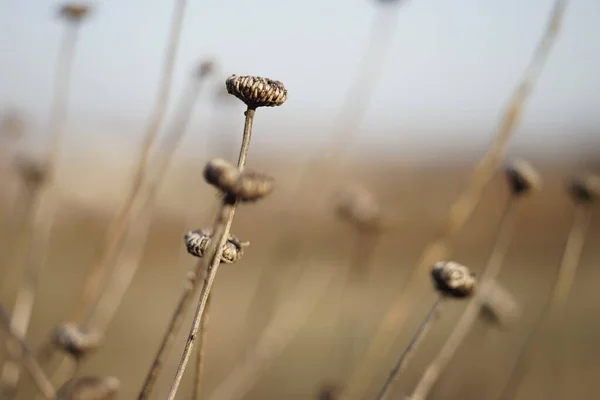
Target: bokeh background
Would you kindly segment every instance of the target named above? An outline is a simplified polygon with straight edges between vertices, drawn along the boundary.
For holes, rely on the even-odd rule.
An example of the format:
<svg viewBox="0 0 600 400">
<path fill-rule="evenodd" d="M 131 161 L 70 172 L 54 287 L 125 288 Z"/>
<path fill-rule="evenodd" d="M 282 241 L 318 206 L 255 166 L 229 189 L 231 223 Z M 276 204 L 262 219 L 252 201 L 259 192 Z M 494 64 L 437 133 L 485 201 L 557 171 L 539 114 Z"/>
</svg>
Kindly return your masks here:
<svg viewBox="0 0 600 400">
<path fill-rule="evenodd" d="M 83 363 L 81 374 L 114 375 L 123 382 L 119 399 L 136 397 L 194 259 L 184 252 L 182 237 L 188 230 L 211 225 L 216 193 L 201 179 L 204 162 L 217 155 L 234 161 L 241 138 L 244 104 L 223 94 L 225 78 L 231 74 L 267 76 L 285 82 L 290 97 L 283 107 L 258 110 L 248 166 L 271 173 L 277 180 L 277 190 L 263 202 L 240 207 L 232 231 L 251 244 L 239 264 L 225 266 L 219 271 L 212 304 L 207 349 L 205 392 L 206 399 L 258 339 L 272 312 L 293 295 L 305 269 L 322 266 L 324 280 L 328 271 L 343 271 L 357 246 L 355 231 L 332 213 L 330 188 L 298 187 L 299 177 L 316 158 L 326 162 L 340 111 L 370 46 L 387 46 L 385 58 L 357 127 L 341 180 L 363 184 L 374 196 L 393 227 L 379 238 L 362 293 L 361 322 L 356 328 L 358 350 L 364 348 L 428 242 L 440 233 L 449 207 L 493 137 L 504 108 L 522 74 L 545 27 L 552 1 L 407 1 L 385 6 L 368 0 L 288 1 L 188 1 L 169 106 L 161 134 L 165 134 L 197 63 L 213 59 L 216 71 L 203 83 L 188 129 L 159 193 L 141 266 L 107 334 L 104 346 Z M 49 263 L 43 273 L 27 342 L 36 349 L 73 301 L 109 223 L 126 197 L 145 127 L 155 100 L 174 1 L 159 0 L 105 1 L 92 2 L 93 12 L 80 28 L 60 163 L 53 184 L 58 211 L 51 233 Z M 524 199 L 500 281 L 512 292 L 522 308 L 522 319 L 506 331 L 479 322 L 432 393 L 432 399 L 494 399 L 504 384 L 523 341 L 548 298 L 573 216 L 573 206 L 563 187 L 569 175 L 586 171 L 599 172 L 600 82 L 599 2 L 580 0 L 570 3 L 556 46 L 524 112 L 508 154 L 527 159 L 541 172 L 544 190 Z M 0 5 L 0 112 L 18 112 L 23 121 L 20 140 L 2 140 L 1 226 L 3 301 L 10 309 L 21 277 L 8 269 L 21 221 L 16 217 L 22 185 L 13 167 L 16 155 L 44 156 L 50 149 L 48 129 L 54 69 L 64 25 L 56 15 L 57 1 L 24 2 L 5 0 Z M 561 391 L 546 368 L 555 344 L 540 337 L 540 355 L 529 371 L 519 399 L 594 398 L 600 363 L 597 292 L 600 224 L 594 216 L 562 329 L 568 333 Z M 348 332 L 338 326 L 342 273 L 323 293 L 301 292 L 299 303 L 318 295 L 318 306 L 283 353 L 277 357 L 247 394 L 247 399 L 314 399 L 320 385 L 339 379 L 346 367 L 342 344 Z M 458 238 L 454 258 L 478 271 L 486 264 L 508 192 L 501 173 L 488 185 L 480 205 Z M 409 393 L 458 318 L 465 303 L 445 306 L 439 321 L 394 389 L 396 397 Z M 379 377 L 369 392 L 372 399 L 392 363 L 413 334 L 436 294 L 425 284 L 416 307 L 398 335 L 394 349 L 381 360 Z M 173 375 L 192 318 L 189 312 L 159 382 L 156 398 L 164 397 Z M 181 398 L 189 396 L 192 369 L 184 381 Z"/>
</svg>

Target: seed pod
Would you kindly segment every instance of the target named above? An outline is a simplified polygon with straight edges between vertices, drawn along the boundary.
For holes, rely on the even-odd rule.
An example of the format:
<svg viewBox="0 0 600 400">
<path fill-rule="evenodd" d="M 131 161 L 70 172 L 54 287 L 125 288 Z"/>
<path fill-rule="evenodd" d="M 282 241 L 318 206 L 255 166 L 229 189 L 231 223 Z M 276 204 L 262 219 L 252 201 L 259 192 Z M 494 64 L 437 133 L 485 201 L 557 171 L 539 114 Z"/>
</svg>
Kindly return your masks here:
<svg viewBox="0 0 600 400">
<path fill-rule="evenodd" d="M 204 171 L 204 177 L 207 182 L 225 193 L 230 193 L 232 187 L 234 187 L 239 179 L 240 173 L 238 169 L 225 160 L 218 158 L 209 161 L 206 165 Z"/>
<path fill-rule="evenodd" d="M 57 392 L 57 400 L 111 400 L 116 399 L 116 395 L 120 387 L 120 381 L 115 377 L 108 377 L 104 378 L 94 377 L 83 377 L 79 378 L 74 378 L 66 382 Z"/>
<path fill-rule="evenodd" d="M 436 289 L 443 295 L 458 298 L 468 297 L 474 292 L 476 285 L 476 279 L 474 274 L 465 266 L 452 261 L 441 261 L 434 264 L 432 268 L 432 275 Z"/>
<path fill-rule="evenodd" d="M 523 160 L 514 160 L 505 167 L 506 176 L 512 191 L 516 195 L 523 195 L 531 191 L 538 190 L 541 188 L 541 180 L 539 175 L 531 165 L 531 164 Z"/>
<path fill-rule="evenodd" d="M 33 188 L 43 185 L 48 179 L 50 175 L 50 167 L 48 161 L 38 159 L 28 156 L 20 156 L 15 159 L 15 167 L 22 180 L 28 187 Z"/>
<path fill-rule="evenodd" d="M 188 232 L 185 236 L 185 241 L 187 250 L 190 254 L 200 258 L 204 257 L 206 251 L 210 245 L 210 242 L 212 238 L 212 229 L 205 229 L 207 228 Z M 243 255 L 243 248 L 249 245 L 249 242 L 242 242 L 236 237 L 231 234 L 230 233 L 228 239 L 221 251 L 221 262 L 230 264 L 239 261 Z"/>
<path fill-rule="evenodd" d="M 364 230 L 375 230 L 379 228 L 381 224 L 381 215 L 379 207 L 374 197 L 366 190 L 359 186 L 349 186 L 337 192 L 334 196 L 335 209 L 336 213 L 339 217 L 348 221 L 359 229 Z"/>
<path fill-rule="evenodd" d="M 271 193 L 274 189 L 274 184 L 275 180 L 270 176 L 262 173 L 251 171 L 245 171 L 240 174 L 234 186 L 231 189 L 231 193 L 236 196 L 239 200 L 247 202 L 255 201 L 260 199 Z"/>
<path fill-rule="evenodd" d="M 80 22 L 90 13 L 91 9 L 90 5 L 82 4 L 72 3 L 68 3 L 60 7 L 60 12 L 59 10 L 60 15 L 66 19 L 71 22 Z"/>
<path fill-rule="evenodd" d="M 574 177 L 569 180 L 567 186 L 568 191 L 573 198 L 575 202 L 582 203 L 588 203 L 596 201 L 600 195 L 600 177 L 590 174 L 585 174 L 585 175 Z"/>
<path fill-rule="evenodd" d="M 481 315 L 482 319 L 498 327 L 503 328 L 509 327 L 517 321 L 521 315 L 521 311 L 519 306 L 513 295 L 505 288 L 497 282 L 493 281 L 482 291 Z"/>
<path fill-rule="evenodd" d="M 55 346 L 68 353 L 76 359 L 80 359 L 87 354 L 96 349 L 102 344 L 104 337 L 99 331 L 84 331 L 76 325 L 71 323 L 67 323 L 59 326 L 55 329 L 52 335 L 52 340 Z"/>
<path fill-rule="evenodd" d="M 253 76 L 243 76 L 231 75 L 226 81 L 226 86 L 228 93 L 235 96 L 246 104 L 250 108 L 254 109 L 258 107 L 272 107 L 282 105 L 287 99 L 287 90 L 282 82 L 277 81 L 266 78 Z"/>
</svg>

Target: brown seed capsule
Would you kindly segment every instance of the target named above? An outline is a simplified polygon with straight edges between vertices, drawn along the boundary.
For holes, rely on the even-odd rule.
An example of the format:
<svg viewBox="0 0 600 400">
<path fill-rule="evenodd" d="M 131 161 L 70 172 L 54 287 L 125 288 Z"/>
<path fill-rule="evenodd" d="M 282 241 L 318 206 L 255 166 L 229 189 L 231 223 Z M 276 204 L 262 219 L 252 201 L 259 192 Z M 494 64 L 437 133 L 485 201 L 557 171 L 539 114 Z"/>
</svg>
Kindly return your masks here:
<svg viewBox="0 0 600 400">
<path fill-rule="evenodd" d="M 199 229 L 197 230 L 188 232 L 185 236 L 185 242 L 188 253 L 200 258 L 204 257 L 205 253 L 209 246 L 212 238 L 212 229 Z M 223 247 L 221 253 L 221 262 L 230 264 L 239 261 L 243 255 L 243 248 L 249 245 L 249 242 L 241 242 L 238 238 L 231 234 L 230 234 L 227 241 Z"/>
<path fill-rule="evenodd" d="M 111 400 L 116 399 L 116 395 L 120 387 L 120 381 L 115 377 L 108 377 L 104 378 L 94 377 L 83 377 L 79 378 L 74 378 L 66 382 L 57 392 L 57 400 Z"/>
<path fill-rule="evenodd" d="M 259 200 L 272 192 L 275 186 L 273 177 L 262 173 L 251 171 L 245 171 L 240 174 L 234 186 L 231 189 L 231 193 L 236 196 L 242 201 L 249 202 Z"/>
<path fill-rule="evenodd" d="M 103 335 L 98 331 L 84 331 L 76 325 L 71 323 L 67 323 L 59 326 L 55 329 L 52 335 L 53 344 L 74 357 L 74 358 L 79 359 L 94 350 L 100 347 L 103 341 Z"/>
<path fill-rule="evenodd" d="M 570 194 L 577 203 L 587 203 L 596 201 L 600 196 L 600 177 L 590 174 L 587 174 L 572 178 L 568 181 L 567 188 Z"/>
<path fill-rule="evenodd" d="M 520 307 L 512 294 L 508 290 L 495 281 L 490 283 L 485 289 L 481 288 L 483 297 L 481 307 L 481 314 L 482 319 L 498 327 L 503 328 L 509 327 L 517 321 L 521 315 Z"/>
<path fill-rule="evenodd" d="M 339 217 L 348 221 L 354 225 L 359 229 L 364 230 L 375 230 L 379 228 L 381 224 L 381 212 L 374 197 L 366 190 L 359 186 L 350 186 L 341 190 L 334 194 L 335 211 Z"/>
<path fill-rule="evenodd" d="M 260 77 L 252 76 L 241 76 L 231 75 L 226 81 L 226 86 L 228 93 L 235 96 L 244 102 L 249 108 L 281 106 L 287 99 L 287 90 L 282 82 Z"/>
<path fill-rule="evenodd" d="M 434 264 L 432 268 L 432 276 L 437 290 L 444 295 L 459 298 L 468 297 L 473 293 L 476 285 L 476 279 L 474 274 L 465 266 L 452 261 L 441 261 Z"/>
<path fill-rule="evenodd" d="M 515 195 L 522 195 L 528 192 L 538 190 L 541 188 L 541 180 L 539 175 L 531 165 L 531 164 L 523 160 L 516 160 L 509 163 L 505 168 L 506 177 L 512 190 Z"/>
<path fill-rule="evenodd" d="M 15 167 L 22 180 L 28 187 L 33 188 L 43 185 L 48 179 L 50 175 L 50 169 L 49 164 L 46 160 L 42 160 L 27 156 L 20 156 L 15 159 Z"/>
<path fill-rule="evenodd" d="M 91 9 L 89 5 L 78 3 L 68 3 L 60 7 L 60 12 L 59 10 L 60 15 L 67 19 L 68 21 L 73 22 L 80 22 L 90 13 Z"/>
<path fill-rule="evenodd" d="M 216 158 L 209 161 L 206 165 L 204 171 L 204 177 L 207 182 L 225 193 L 231 193 L 231 188 L 235 186 L 240 176 L 239 170 L 228 162 L 220 158 Z"/>
</svg>

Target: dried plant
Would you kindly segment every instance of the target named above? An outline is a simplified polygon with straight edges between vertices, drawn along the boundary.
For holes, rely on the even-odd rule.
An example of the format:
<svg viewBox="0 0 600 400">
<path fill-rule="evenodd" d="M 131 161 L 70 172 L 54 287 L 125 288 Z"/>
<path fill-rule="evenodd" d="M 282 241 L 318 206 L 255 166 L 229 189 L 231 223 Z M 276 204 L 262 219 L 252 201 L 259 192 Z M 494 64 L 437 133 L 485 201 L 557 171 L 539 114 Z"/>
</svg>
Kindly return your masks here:
<svg viewBox="0 0 600 400">
<path fill-rule="evenodd" d="M 500 393 L 498 400 L 512 399 L 516 398 L 522 382 L 535 356 L 538 343 L 537 339 L 543 332 L 544 328 L 560 329 L 560 325 L 564 315 L 564 310 L 580 260 L 591 219 L 592 211 L 592 206 L 600 197 L 600 178 L 593 175 L 586 175 L 569 180 L 567 189 L 576 206 L 575 214 L 571 229 L 568 235 L 559 269 L 554 282 L 552 294 L 546 302 L 533 327 L 529 332 L 519 350 L 518 355 L 507 381 Z"/>
<path fill-rule="evenodd" d="M 516 207 L 520 198 L 541 186 L 539 177 L 530 165 L 523 161 L 510 163 L 505 170 L 507 179 L 510 185 L 511 193 L 507 206 L 503 214 L 502 219 L 492 252 L 481 275 L 479 288 L 468 304 L 454 329 L 435 358 L 427 368 L 416 387 L 410 400 L 425 400 L 434 384 L 447 366 L 473 326 L 481 310 L 484 299 L 497 278 L 503 264 L 510 242 L 516 216 Z"/>
<path fill-rule="evenodd" d="M 523 110 L 555 42 L 564 14 L 566 2 L 562 0 L 557 0 L 547 27 L 533 54 L 532 59 L 509 103 L 495 137 L 488 150 L 474 170 L 469 181 L 461 194 L 451 207 L 443 234 L 428 245 L 403 286 L 405 288 L 416 287 L 415 282 L 423 280 L 424 270 L 436 260 L 448 258 L 453 247 L 452 241 L 465 224 L 479 203 L 482 192 L 492 178 L 494 172 L 502 161 L 508 143 L 520 119 Z M 388 353 L 408 313 L 412 308 L 411 299 L 418 298 L 411 290 L 399 290 L 400 295 L 389 308 L 369 344 L 363 362 L 359 363 L 350 378 L 347 390 L 349 399 L 360 399 L 371 383 L 376 374 L 375 363 L 381 359 L 381 355 Z"/>
<path fill-rule="evenodd" d="M 85 376 L 87 377 L 75 378 L 66 382 L 59 390 L 57 394 L 57 400 L 114 400 L 120 387 L 120 381 L 114 377 L 108 377 L 104 378 L 91 376 Z"/>
<path fill-rule="evenodd" d="M 434 264 L 431 272 L 434 285 L 439 294 L 438 298 L 434 303 L 420 327 L 398 359 L 389 374 L 383 386 L 376 397 L 376 400 L 382 400 L 388 398 L 393 384 L 397 379 L 407 364 L 411 356 L 424 339 L 431 328 L 438 314 L 442 299 L 449 298 L 463 299 L 471 296 L 475 290 L 476 286 L 476 280 L 474 274 L 465 266 L 455 262 L 449 261 L 441 261 Z"/>
</svg>

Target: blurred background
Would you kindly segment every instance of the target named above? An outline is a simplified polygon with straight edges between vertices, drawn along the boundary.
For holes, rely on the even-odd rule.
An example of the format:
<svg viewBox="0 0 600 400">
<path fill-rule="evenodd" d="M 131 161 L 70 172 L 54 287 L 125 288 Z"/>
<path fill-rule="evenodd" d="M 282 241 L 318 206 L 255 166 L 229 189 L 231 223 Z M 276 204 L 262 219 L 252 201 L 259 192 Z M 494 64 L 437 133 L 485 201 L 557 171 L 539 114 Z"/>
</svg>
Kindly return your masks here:
<svg viewBox="0 0 600 400">
<path fill-rule="evenodd" d="M 344 272 L 361 242 L 352 226 L 337 219 L 330 202 L 331 193 L 343 180 L 361 184 L 373 195 L 392 228 L 379 235 L 368 266 L 369 277 L 362 287 L 361 317 L 355 330 L 357 352 L 362 355 L 386 311 L 401 289 L 427 243 L 440 234 L 449 208 L 496 133 L 501 116 L 546 27 L 553 1 L 426 1 L 310 0 L 303 1 L 187 1 L 166 112 L 157 135 L 159 145 L 168 136 L 191 85 L 200 85 L 190 118 L 150 214 L 131 218 L 128 238 L 143 218 L 152 220 L 138 271 L 106 333 L 105 344 L 81 364 L 80 374 L 118 377 L 121 382 L 120 399 L 136 398 L 186 279 L 196 260 L 185 252 L 183 236 L 188 230 L 211 226 L 216 205 L 215 190 L 204 182 L 201 169 L 211 157 L 236 160 L 242 133 L 245 104 L 224 92 L 227 75 L 260 75 L 285 82 L 289 97 L 284 106 L 257 110 L 248 166 L 273 175 L 278 185 L 273 194 L 257 204 L 240 206 L 231 232 L 251 244 L 240 263 L 221 267 L 211 305 L 203 396 L 207 398 L 256 344 L 274 311 L 290 297 L 301 303 L 320 296 L 306 323 L 245 394 L 247 399 L 314 399 L 322 383 L 338 382 L 346 369 L 343 342 L 349 331 L 339 326 Z M 85 20 L 79 22 L 58 160 L 47 201 L 54 205 L 46 265 L 42 270 L 26 342 L 37 350 L 76 299 L 110 223 L 124 206 L 158 94 L 175 1 L 159 0 L 94 1 Z M 557 41 L 518 124 L 507 155 L 528 160 L 540 171 L 544 189 L 522 200 L 512 241 L 500 278 L 521 306 L 521 319 L 507 330 L 498 330 L 479 321 L 430 395 L 432 399 L 495 399 L 506 382 L 523 343 L 549 297 L 575 209 L 564 188 L 569 175 L 599 170 L 600 46 L 600 3 L 593 0 L 570 1 Z M 18 122 L 3 125 L 1 148 L 1 302 L 11 310 L 25 268 L 17 262 L 18 240 L 25 225 L 23 173 L 14 162 L 25 157 L 45 160 L 52 153 L 52 96 L 61 42 L 72 25 L 57 13 L 63 4 L 52 0 L 29 2 L 3 0 L 0 4 L 0 115 Z M 529 370 L 518 398 L 593 398 L 600 365 L 597 291 L 600 223 L 593 215 L 564 322 L 566 356 L 559 391 L 546 367 L 554 344 L 540 341 L 542 350 Z M 453 258 L 479 272 L 487 262 L 509 192 L 503 176 L 498 173 L 484 192 L 479 206 L 457 238 Z M 465 304 L 459 301 L 445 306 L 437 323 L 394 388 L 395 397 L 408 395 L 456 322 Z M 379 372 L 366 398 L 373 398 L 393 363 L 419 325 L 436 294 L 430 284 L 424 286 L 391 351 L 378 361 Z M 193 316 L 190 308 L 152 397 L 166 396 Z M 306 175 L 307 166 L 330 161 L 339 147 L 344 149 L 343 173 L 330 186 L 316 187 L 321 175 Z M 324 267 L 314 280 L 333 280 L 319 293 L 295 291 L 307 268 Z M 194 373 L 190 367 L 179 395 L 189 398 Z M 214 61 L 207 76 L 197 77 L 199 63 Z M 33 385 L 26 376 L 21 386 Z"/>
</svg>

